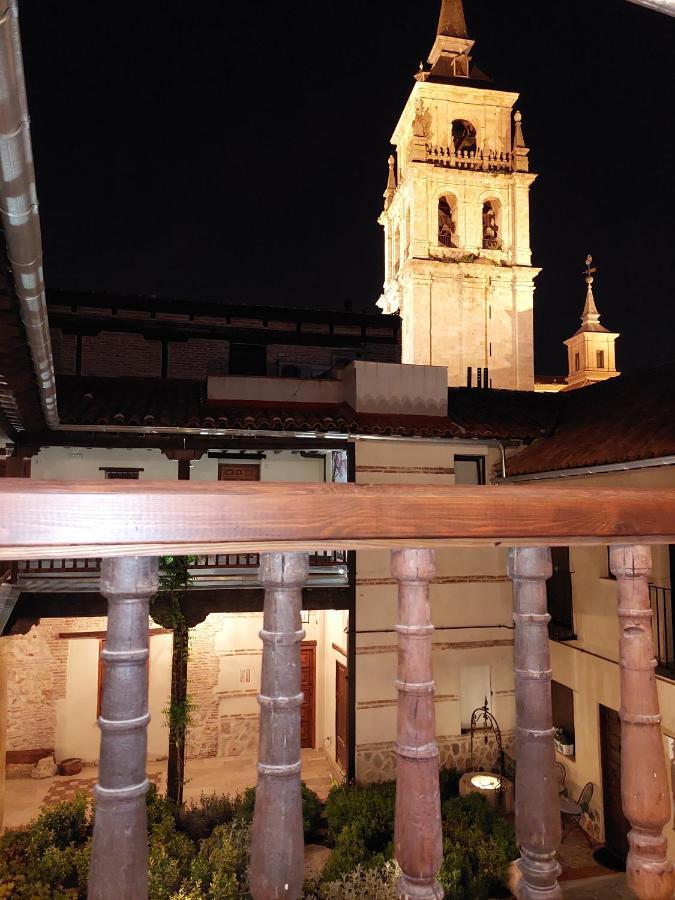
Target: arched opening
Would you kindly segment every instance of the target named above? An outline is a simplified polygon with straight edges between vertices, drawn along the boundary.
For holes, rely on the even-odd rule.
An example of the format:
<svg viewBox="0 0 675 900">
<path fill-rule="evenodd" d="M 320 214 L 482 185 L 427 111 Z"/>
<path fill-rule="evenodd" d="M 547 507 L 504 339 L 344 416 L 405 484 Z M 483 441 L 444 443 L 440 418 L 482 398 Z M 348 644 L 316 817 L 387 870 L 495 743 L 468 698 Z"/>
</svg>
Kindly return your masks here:
<svg viewBox="0 0 675 900">
<path fill-rule="evenodd" d="M 400 229 L 398 225 L 395 230 L 393 242 L 393 271 L 395 275 L 398 272 L 400 264 L 400 254 L 401 248 Z"/>
<path fill-rule="evenodd" d="M 483 249 L 502 250 L 502 239 L 500 235 L 501 223 L 501 205 L 499 201 L 495 199 L 488 199 L 483 203 L 482 218 L 483 239 L 482 243 Z"/>
<path fill-rule="evenodd" d="M 467 152 L 475 152 L 477 147 L 476 136 L 476 129 L 468 120 L 457 120 L 452 121 L 452 137 L 454 148 L 456 153 Z"/>
<path fill-rule="evenodd" d="M 455 248 L 459 247 L 456 223 L 457 222 L 456 209 L 456 202 L 453 197 L 444 195 L 439 198 L 438 205 L 438 244 L 450 248 Z"/>
<path fill-rule="evenodd" d="M 411 214 L 409 206 L 406 211 L 405 222 L 405 247 L 404 258 L 406 259 L 410 256 L 411 234 Z"/>
</svg>

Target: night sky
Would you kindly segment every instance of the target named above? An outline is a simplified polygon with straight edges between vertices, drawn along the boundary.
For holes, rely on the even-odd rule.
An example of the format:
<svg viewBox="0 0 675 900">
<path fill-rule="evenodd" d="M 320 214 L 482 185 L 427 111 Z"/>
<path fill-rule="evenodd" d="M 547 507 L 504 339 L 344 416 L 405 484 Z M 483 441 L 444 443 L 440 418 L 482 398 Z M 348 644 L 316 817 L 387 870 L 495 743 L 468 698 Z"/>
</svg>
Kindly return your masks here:
<svg viewBox="0 0 675 900">
<path fill-rule="evenodd" d="M 293 0 L 207 0 L 139 0 L 123 5 L 105 0 L 22 0 L 20 10 L 48 287 L 246 303 L 374 311 L 383 280 L 383 239 L 377 221 L 386 179 L 389 138 L 413 83 L 412 75 L 432 46 L 440 0 Z M 617 364 L 625 371 L 675 358 L 673 113 L 675 20 L 619 0 L 516 1 L 466 0 L 465 10 L 476 62 L 502 87 L 519 91 L 532 169 L 540 175 L 531 192 L 533 263 L 543 267 L 535 297 L 536 370 L 543 375 L 567 371 L 561 342 L 576 330 L 584 301 L 583 262 L 590 251 L 597 265 L 596 298 L 605 326 L 621 332 Z"/>
</svg>

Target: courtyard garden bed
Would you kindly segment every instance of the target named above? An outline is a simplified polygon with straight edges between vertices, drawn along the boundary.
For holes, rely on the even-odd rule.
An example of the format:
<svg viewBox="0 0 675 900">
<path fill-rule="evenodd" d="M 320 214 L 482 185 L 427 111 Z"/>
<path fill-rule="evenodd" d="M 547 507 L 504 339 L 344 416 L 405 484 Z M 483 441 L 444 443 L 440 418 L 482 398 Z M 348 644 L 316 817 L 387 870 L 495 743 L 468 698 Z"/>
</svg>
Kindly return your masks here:
<svg viewBox="0 0 675 900">
<path fill-rule="evenodd" d="M 152 900 L 232 900 L 248 897 L 248 854 L 255 793 L 252 788 L 237 796 L 203 795 L 199 802 L 187 804 L 176 814 L 175 807 L 152 786 L 148 794 L 149 872 L 149 895 Z M 305 900 L 377 900 L 395 897 L 395 884 L 399 874 L 393 855 L 395 788 L 394 782 L 363 787 L 334 785 L 324 806 L 315 794 L 303 785 L 303 816 L 306 843 L 325 842 L 331 850 L 321 874 L 305 884 Z M 25 829 L 8 832 L 0 839 L 0 900 L 62 900 L 85 897 L 93 823 L 93 803 L 82 793 L 72 800 L 47 808 Z M 517 854 L 512 827 L 488 806 L 480 796 L 457 797 L 458 774 L 449 769 L 441 774 L 444 856 L 439 878 L 448 898 L 470 900 L 507 895 L 506 882 L 509 864 Z"/>
</svg>

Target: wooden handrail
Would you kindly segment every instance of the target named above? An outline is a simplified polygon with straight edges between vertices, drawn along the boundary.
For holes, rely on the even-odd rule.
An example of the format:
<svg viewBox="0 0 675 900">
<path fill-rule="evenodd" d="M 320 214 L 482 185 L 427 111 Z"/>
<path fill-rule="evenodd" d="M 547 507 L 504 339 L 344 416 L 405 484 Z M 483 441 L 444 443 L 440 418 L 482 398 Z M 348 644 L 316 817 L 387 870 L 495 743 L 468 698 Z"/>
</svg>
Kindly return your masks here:
<svg viewBox="0 0 675 900">
<path fill-rule="evenodd" d="M 0 482 L 0 559 L 210 553 L 333 549 L 337 546 L 347 549 L 448 546 L 465 544 L 520 545 L 563 545 L 591 543 L 675 543 L 675 490 L 522 486 L 449 487 L 398 485 L 158 482 L 45 482 L 3 478 Z"/>
</svg>

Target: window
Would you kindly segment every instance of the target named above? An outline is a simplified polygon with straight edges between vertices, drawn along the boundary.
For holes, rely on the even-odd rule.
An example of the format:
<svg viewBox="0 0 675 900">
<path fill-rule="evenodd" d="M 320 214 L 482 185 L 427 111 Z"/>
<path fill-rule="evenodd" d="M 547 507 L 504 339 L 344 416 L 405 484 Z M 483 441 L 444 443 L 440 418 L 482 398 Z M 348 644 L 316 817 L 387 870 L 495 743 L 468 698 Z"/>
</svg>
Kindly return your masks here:
<svg viewBox="0 0 675 900">
<path fill-rule="evenodd" d="M 579 353 L 575 353 L 574 358 L 574 370 L 575 372 L 579 371 L 580 367 L 580 355 Z"/>
<path fill-rule="evenodd" d="M 267 375 L 267 349 L 265 346 L 230 343 L 229 364 L 229 374 L 243 376 L 263 376 Z"/>
<path fill-rule="evenodd" d="M 501 214 L 501 204 L 495 199 L 484 201 L 482 213 L 483 240 L 482 245 L 484 249 L 502 250 L 502 241 L 500 236 Z"/>
<path fill-rule="evenodd" d="M 104 472 L 104 478 L 108 480 L 116 479 L 133 480 L 139 480 L 140 474 L 145 469 L 141 468 L 121 467 L 100 467 L 99 470 Z"/>
<path fill-rule="evenodd" d="M 228 481 L 260 481 L 260 465 L 256 464 L 240 464 L 220 463 L 218 469 L 218 479 Z"/>
<path fill-rule="evenodd" d="M 456 218 L 455 205 L 450 197 L 442 196 L 438 202 L 438 244 L 450 248 L 458 247 L 456 231 Z"/>
<path fill-rule="evenodd" d="M 467 153 L 476 151 L 476 129 L 471 123 L 465 120 L 454 120 L 452 123 L 452 137 L 454 148 L 456 153 L 466 152 Z"/>
<path fill-rule="evenodd" d="M 605 367 L 605 355 L 604 350 L 597 350 L 597 369 L 601 369 Z"/>
<path fill-rule="evenodd" d="M 574 709 L 574 695 L 572 690 L 566 686 L 552 679 L 551 685 L 552 719 L 554 728 L 561 729 L 564 733 L 568 743 L 574 744 L 575 740 Z"/>
<path fill-rule="evenodd" d="M 394 236 L 393 251 L 393 265 L 394 275 L 398 272 L 400 265 L 400 252 L 401 250 L 400 229 L 397 225 Z"/>
<path fill-rule="evenodd" d="M 454 476 L 456 485 L 481 485 L 486 483 L 485 476 L 485 456 L 475 456 L 455 455 L 454 460 Z"/>
<path fill-rule="evenodd" d="M 551 547 L 551 553 L 553 568 L 553 575 L 546 581 L 547 593 L 547 604 L 548 612 L 551 617 L 549 624 L 549 636 L 551 640 L 563 641 L 576 639 L 573 617 L 573 601 L 569 551 L 569 547 Z"/>
</svg>

